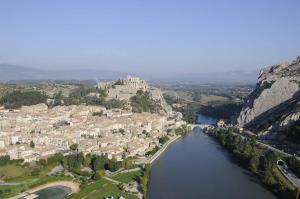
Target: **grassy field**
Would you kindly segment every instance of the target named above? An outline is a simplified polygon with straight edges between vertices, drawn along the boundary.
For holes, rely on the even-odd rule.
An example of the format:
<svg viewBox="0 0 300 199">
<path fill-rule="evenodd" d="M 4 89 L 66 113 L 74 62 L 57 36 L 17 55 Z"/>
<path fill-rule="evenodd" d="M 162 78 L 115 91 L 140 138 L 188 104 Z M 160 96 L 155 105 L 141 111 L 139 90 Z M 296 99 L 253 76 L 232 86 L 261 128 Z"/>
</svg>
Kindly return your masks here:
<svg viewBox="0 0 300 199">
<path fill-rule="evenodd" d="M 8 198 L 16 195 L 21 192 L 25 190 L 26 186 L 27 185 L 23 185 L 9 186 L 2 186 L 1 184 L 0 189 L 0 198 Z"/>
<path fill-rule="evenodd" d="M 132 181 L 136 181 L 138 177 L 139 177 L 143 174 L 142 173 L 141 171 L 134 171 L 136 172 L 131 172 L 127 173 L 119 174 L 113 177 L 113 179 L 119 181 L 123 183 L 128 183 Z"/>
<path fill-rule="evenodd" d="M 120 197 L 121 196 L 125 197 L 127 199 L 137 199 L 137 197 L 136 196 L 127 194 L 123 192 L 114 184 L 104 179 L 101 179 L 96 182 L 90 184 L 83 187 L 80 192 L 70 197 L 72 199 L 83 199 L 81 198 L 88 199 L 104 199 L 104 198 L 109 196 L 113 196 L 116 198 Z"/>
<path fill-rule="evenodd" d="M 0 167 L 0 179 L 7 181 L 5 182 L 9 182 L 22 183 L 19 185 L 10 185 L 8 186 L 4 185 L 0 185 L 0 198 L 8 198 L 31 188 L 54 181 L 63 180 L 73 180 L 73 178 L 68 176 L 60 176 L 62 175 L 54 176 L 47 176 L 47 174 L 56 164 L 44 166 L 39 166 L 35 168 L 35 169 L 38 168 L 39 172 L 33 176 L 32 171 L 33 173 L 34 168 L 24 167 L 14 164 L 8 164 L 10 165 L 5 165 Z"/>
<path fill-rule="evenodd" d="M 56 164 L 49 165 L 45 166 L 38 166 L 39 171 L 38 174 L 33 175 L 32 173 L 34 169 L 29 167 L 24 168 L 15 164 L 9 164 L 11 165 L 0 166 L 0 173 L 1 179 L 5 179 L 5 181 L 10 182 L 22 183 L 22 184 L 11 186 L 0 186 L 0 199 L 8 198 L 17 195 L 17 194 L 34 187 L 54 181 L 65 180 L 74 180 L 74 178 L 72 177 L 62 175 L 52 176 L 47 176 L 47 174 Z M 100 180 L 87 185 L 81 187 L 81 191 L 77 194 L 70 198 L 81 198 L 85 197 L 85 199 L 98 199 L 96 198 L 102 199 L 108 196 L 112 196 L 117 197 L 122 196 L 128 199 L 136 199 L 137 197 L 133 195 L 130 195 L 121 191 L 116 184 L 113 183 L 104 179 L 100 179 Z M 141 171 L 129 172 L 131 173 L 120 174 L 114 177 L 115 180 L 125 183 L 136 180 L 141 174 Z"/>
<path fill-rule="evenodd" d="M 203 104 L 219 103 L 224 103 L 229 101 L 229 99 L 225 97 L 221 96 L 213 95 L 201 95 L 200 103 L 201 102 Z"/>
<path fill-rule="evenodd" d="M 24 176 L 30 175 L 30 170 L 17 165 L 11 164 L 13 165 L 9 165 L 1 166 L 0 169 L 0 178 L 6 180 L 12 179 Z"/>
</svg>

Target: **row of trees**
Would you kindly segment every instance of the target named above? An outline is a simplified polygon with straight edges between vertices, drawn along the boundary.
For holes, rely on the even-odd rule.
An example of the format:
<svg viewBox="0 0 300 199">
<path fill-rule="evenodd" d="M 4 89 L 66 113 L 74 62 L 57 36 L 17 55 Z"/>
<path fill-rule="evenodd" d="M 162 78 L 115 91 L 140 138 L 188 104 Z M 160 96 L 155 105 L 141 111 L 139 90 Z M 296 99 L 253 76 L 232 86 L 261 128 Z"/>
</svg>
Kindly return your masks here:
<svg viewBox="0 0 300 199">
<path fill-rule="evenodd" d="M 143 193 L 143 198 L 146 199 L 148 198 L 148 191 L 150 179 L 151 171 L 151 166 L 150 164 L 146 164 L 142 170 L 142 174 L 138 179 L 138 183 L 142 185 Z"/>
<path fill-rule="evenodd" d="M 279 191 L 279 196 L 283 198 L 288 198 L 293 197 L 293 192 L 288 185 L 288 183 L 280 173 L 277 167 L 277 160 L 279 159 L 278 155 L 274 152 L 258 146 L 255 141 L 251 139 L 243 138 L 239 135 L 233 134 L 233 129 L 223 130 L 225 129 L 215 129 L 209 131 L 209 134 L 213 135 L 218 141 L 232 153 L 234 158 L 242 165 L 246 167 L 260 178 L 264 184 L 271 188 Z"/>
</svg>

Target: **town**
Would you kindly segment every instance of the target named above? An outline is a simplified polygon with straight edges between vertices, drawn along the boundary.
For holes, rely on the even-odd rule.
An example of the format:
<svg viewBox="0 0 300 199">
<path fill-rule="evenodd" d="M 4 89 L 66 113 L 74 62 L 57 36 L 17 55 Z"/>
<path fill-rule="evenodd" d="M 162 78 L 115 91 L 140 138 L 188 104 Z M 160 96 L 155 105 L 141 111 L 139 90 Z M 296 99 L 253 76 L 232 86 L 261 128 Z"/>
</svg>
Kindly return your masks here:
<svg viewBox="0 0 300 199">
<path fill-rule="evenodd" d="M 145 112 L 137 113 L 130 110 L 116 109 L 107 109 L 103 106 L 77 105 L 65 106 L 61 105 L 50 108 L 45 104 L 36 104 L 38 105 L 24 106 L 21 109 L 9 110 L 0 107 L 0 129 L 1 133 L 0 138 L 0 156 L 8 155 L 12 159 L 22 159 L 26 162 L 36 161 L 42 158 L 46 158 L 57 153 L 69 154 L 70 146 L 75 143 L 79 146 L 79 150 L 86 154 L 106 155 L 109 159 L 115 158 L 119 161 L 122 161 L 124 157 L 143 157 L 147 152 L 152 150 L 159 145 L 159 138 L 167 135 L 174 136 L 172 130 L 187 124 L 181 118 L 181 114 L 172 112 L 168 106 L 168 112 L 153 113 Z M 117 80 L 117 83 L 112 82 L 104 83 L 98 83 L 98 88 L 107 90 L 109 100 L 113 98 L 123 100 L 129 100 L 137 91 L 142 90 L 146 91 L 151 89 L 144 81 L 137 78 L 127 77 L 129 78 Z M 151 88 L 152 94 L 156 100 L 163 100 L 160 90 L 155 88 Z"/>
</svg>

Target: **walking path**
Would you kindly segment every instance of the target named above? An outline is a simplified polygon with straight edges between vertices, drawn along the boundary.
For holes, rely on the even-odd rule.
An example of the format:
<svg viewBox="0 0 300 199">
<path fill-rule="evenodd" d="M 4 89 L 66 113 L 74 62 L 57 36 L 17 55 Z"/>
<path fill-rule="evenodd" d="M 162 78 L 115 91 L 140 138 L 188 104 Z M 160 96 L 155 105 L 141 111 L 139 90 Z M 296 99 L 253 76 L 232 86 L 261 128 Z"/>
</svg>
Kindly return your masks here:
<svg viewBox="0 0 300 199">
<path fill-rule="evenodd" d="M 122 183 L 118 181 L 111 178 L 104 176 L 106 177 L 102 177 L 105 179 L 115 184 L 117 184 Z"/>
</svg>

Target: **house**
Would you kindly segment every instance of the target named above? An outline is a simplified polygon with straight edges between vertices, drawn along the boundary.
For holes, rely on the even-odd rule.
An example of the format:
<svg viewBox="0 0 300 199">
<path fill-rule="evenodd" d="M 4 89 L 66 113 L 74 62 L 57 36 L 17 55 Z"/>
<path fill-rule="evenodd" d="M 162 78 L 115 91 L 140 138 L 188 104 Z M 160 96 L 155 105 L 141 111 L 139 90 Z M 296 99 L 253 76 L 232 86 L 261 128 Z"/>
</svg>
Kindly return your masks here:
<svg viewBox="0 0 300 199">
<path fill-rule="evenodd" d="M 225 125 L 225 121 L 222 119 L 221 119 L 217 122 L 217 126 L 220 127 L 224 127 Z"/>
</svg>

